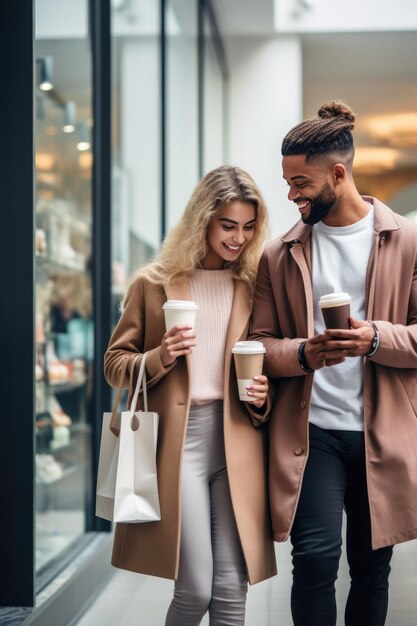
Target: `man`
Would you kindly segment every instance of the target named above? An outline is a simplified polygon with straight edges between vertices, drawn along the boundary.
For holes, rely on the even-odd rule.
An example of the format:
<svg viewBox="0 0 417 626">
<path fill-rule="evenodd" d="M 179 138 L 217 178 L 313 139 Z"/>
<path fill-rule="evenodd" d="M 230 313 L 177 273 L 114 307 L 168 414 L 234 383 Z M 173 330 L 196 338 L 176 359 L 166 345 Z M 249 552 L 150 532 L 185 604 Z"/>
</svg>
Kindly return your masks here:
<svg viewBox="0 0 417 626">
<path fill-rule="evenodd" d="M 295 626 L 332 626 L 336 624 L 335 584 L 341 551 L 342 511 L 346 509 L 347 523 L 346 545 L 351 581 L 344 622 L 350 626 L 383 626 L 386 618 L 388 599 L 388 580 L 393 544 L 417 538 L 417 227 L 374 198 L 360 196 L 352 178 L 354 114 L 344 103 L 334 102 L 323 105 L 316 116 L 297 125 L 285 137 L 282 146 L 284 177 L 289 186 L 288 199 L 297 205 L 302 218 L 288 233 L 268 246 L 260 262 L 255 295 L 251 338 L 262 341 L 266 348 L 265 370 L 277 382 L 277 396 L 270 422 L 270 492 L 274 539 L 281 542 L 291 535 L 293 563 L 292 613 Z M 348 292 L 352 298 L 349 330 L 325 328 L 318 298 L 332 292 Z"/>
</svg>

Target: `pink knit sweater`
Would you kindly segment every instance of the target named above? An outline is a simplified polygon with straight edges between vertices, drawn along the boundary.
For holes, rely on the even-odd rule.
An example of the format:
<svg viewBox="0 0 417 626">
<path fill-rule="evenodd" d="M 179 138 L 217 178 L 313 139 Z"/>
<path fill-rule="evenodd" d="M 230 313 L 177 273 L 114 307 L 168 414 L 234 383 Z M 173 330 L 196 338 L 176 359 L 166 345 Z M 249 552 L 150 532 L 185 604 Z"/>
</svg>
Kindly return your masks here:
<svg viewBox="0 0 417 626">
<path fill-rule="evenodd" d="M 190 278 L 190 286 L 191 298 L 199 305 L 195 325 L 196 338 L 197 344 L 192 353 L 191 388 L 191 404 L 203 404 L 214 400 L 223 398 L 224 376 L 224 357 L 227 331 L 232 305 L 234 289 L 231 270 L 195 270 Z"/>
</svg>

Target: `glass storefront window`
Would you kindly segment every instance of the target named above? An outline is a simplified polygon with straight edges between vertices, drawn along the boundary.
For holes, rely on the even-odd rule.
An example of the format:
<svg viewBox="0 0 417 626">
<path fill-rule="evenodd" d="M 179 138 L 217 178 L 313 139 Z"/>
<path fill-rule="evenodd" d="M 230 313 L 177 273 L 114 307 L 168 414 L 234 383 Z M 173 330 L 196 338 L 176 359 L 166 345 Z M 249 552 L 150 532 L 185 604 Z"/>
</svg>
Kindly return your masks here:
<svg viewBox="0 0 417 626">
<path fill-rule="evenodd" d="M 223 164 L 226 156 L 227 131 L 225 118 L 226 114 L 226 90 L 227 86 L 225 72 L 220 61 L 220 51 L 218 47 L 220 43 L 216 38 L 217 34 L 214 29 L 210 14 L 206 9 L 204 16 L 204 23 L 203 27 L 204 37 L 204 53 L 203 118 L 204 122 L 203 135 L 203 169 L 204 173 Z"/>
<path fill-rule="evenodd" d="M 167 138 L 166 153 L 167 175 L 166 186 L 167 208 L 167 224 L 169 228 L 178 221 L 199 177 L 198 150 L 198 90 L 197 3 L 189 0 L 166 0 L 166 33 L 167 115 Z"/>
<path fill-rule="evenodd" d="M 36 300 L 35 336 L 36 346 L 36 567 L 39 574 L 86 531 L 86 507 L 91 505 L 91 443 L 88 416 L 92 377 L 93 341 L 91 262 L 92 254 L 92 162 L 91 55 L 89 37 L 87 0 L 55 2 L 35 0 L 36 18 L 36 120 L 35 124 L 36 178 L 35 202 Z"/>
<path fill-rule="evenodd" d="M 161 117 L 160 90 L 160 3 L 153 0 L 141 0 L 134 3 L 116 1 L 112 3 L 112 51 L 113 107 L 112 130 L 113 134 L 112 161 L 112 269 L 113 321 L 117 322 L 120 302 L 130 276 L 137 267 L 147 261 L 159 248 L 161 237 L 161 150 L 160 121 Z"/>
</svg>

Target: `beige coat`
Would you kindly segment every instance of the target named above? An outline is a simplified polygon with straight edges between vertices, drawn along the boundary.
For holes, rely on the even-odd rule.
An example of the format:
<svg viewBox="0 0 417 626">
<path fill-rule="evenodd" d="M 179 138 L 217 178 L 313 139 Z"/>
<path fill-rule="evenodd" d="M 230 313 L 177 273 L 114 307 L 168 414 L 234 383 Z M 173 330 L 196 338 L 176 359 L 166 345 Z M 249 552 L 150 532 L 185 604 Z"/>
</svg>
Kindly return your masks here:
<svg viewBox="0 0 417 626">
<path fill-rule="evenodd" d="M 162 306 L 166 299 L 190 299 L 188 280 L 165 290 L 140 277 L 130 290 L 124 311 L 111 339 L 105 358 L 105 375 L 111 385 L 118 386 L 121 366 L 124 357 L 147 351 L 148 393 L 149 409 L 158 412 L 160 416 L 157 463 L 162 521 L 142 524 L 117 524 L 113 549 L 112 565 L 123 569 L 173 579 L 178 576 L 181 518 L 180 495 L 180 481 L 182 460 L 190 402 L 190 357 L 180 357 L 175 364 L 165 368 L 160 360 L 160 345 L 165 329 Z M 224 434 L 226 459 L 233 507 L 250 583 L 254 584 L 276 574 L 276 568 L 267 496 L 264 429 L 254 428 L 244 403 L 239 401 L 231 350 L 234 343 L 247 337 L 250 306 L 243 283 L 236 281 L 231 316 L 228 329 L 224 366 Z M 130 385 L 127 375 L 124 386 Z"/>
<path fill-rule="evenodd" d="M 417 226 L 396 214 L 376 199 L 365 197 L 375 206 L 375 237 L 367 272 L 366 287 L 367 319 L 374 320 L 380 332 L 380 345 L 374 357 L 365 360 L 364 375 L 364 413 L 367 479 L 372 529 L 372 545 L 374 549 L 417 538 Z M 269 245 L 260 262 L 254 305 L 252 338 L 262 340 L 266 347 L 266 373 L 277 380 L 277 397 L 270 420 L 270 500 L 274 539 L 278 541 L 286 540 L 292 527 L 308 454 L 308 416 L 313 375 L 305 374 L 299 366 L 297 355 L 300 342 L 314 335 L 313 298 L 311 280 L 311 228 L 300 221 L 282 238 Z"/>
</svg>

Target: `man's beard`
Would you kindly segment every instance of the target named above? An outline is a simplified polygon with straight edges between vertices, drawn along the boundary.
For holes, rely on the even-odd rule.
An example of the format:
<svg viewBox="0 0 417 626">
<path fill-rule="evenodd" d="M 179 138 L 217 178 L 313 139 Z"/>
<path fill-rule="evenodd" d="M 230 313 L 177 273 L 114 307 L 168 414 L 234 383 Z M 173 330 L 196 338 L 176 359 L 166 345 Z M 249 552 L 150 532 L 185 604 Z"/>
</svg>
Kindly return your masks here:
<svg viewBox="0 0 417 626">
<path fill-rule="evenodd" d="M 311 204 L 310 212 L 307 217 L 302 216 L 301 219 L 306 224 L 312 225 L 322 220 L 328 216 L 337 199 L 336 196 L 331 189 L 328 183 L 325 183 L 319 193 L 314 200 L 310 200 Z"/>
</svg>

